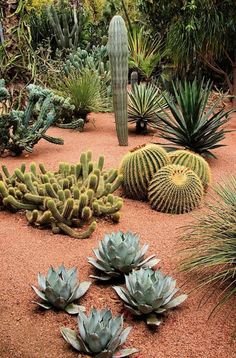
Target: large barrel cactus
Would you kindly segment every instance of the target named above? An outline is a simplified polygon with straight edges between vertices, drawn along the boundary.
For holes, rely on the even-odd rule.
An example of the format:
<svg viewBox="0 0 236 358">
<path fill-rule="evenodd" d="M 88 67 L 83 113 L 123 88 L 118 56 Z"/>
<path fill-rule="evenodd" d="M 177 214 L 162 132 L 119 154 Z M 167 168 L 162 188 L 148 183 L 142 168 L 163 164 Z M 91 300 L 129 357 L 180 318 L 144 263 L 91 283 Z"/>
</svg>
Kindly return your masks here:
<svg viewBox="0 0 236 358">
<path fill-rule="evenodd" d="M 209 165 L 205 159 L 199 155 L 186 150 L 176 150 L 178 151 L 170 152 L 169 156 L 172 164 L 181 165 L 189 168 L 195 172 L 198 175 L 202 182 L 205 191 L 206 191 L 211 180 L 211 171 Z"/>
<path fill-rule="evenodd" d="M 123 176 L 123 188 L 126 196 L 134 199 L 143 200 L 147 199 L 147 191 L 149 183 L 153 176 L 160 168 L 169 164 L 169 160 L 167 152 L 161 147 L 155 144 L 149 144 L 145 145 L 135 148 L 126 154 L 121 163 L 120 170 Z"/>
<path fill-rule="evenodd" d="M 116 15 L 112 19 L 109 28 L 108 50 L 110 62 L 111 70 L 112 85 L 113 97 L 113 104 L 115 116 L 117 136 L 118 136 L 119 145 L 124 146 L 128 145 L 128 126 L 127 103 L 127 96 L 128 74 L 128 42 L 127 31 L 124 20 L 121 16 Z"/>
<path fill-rule="evenodd" d="M 150 182 L 148 195 L 150 203 L 153 209 L 163 212 L 175 214 L 182 214 L 190 211 L 199 206 L 203 197 L 204 190 L 200 178 L 191 169 L 177 165 L 171 164 L 162 168 L 155 174 Z"/>
</svg>

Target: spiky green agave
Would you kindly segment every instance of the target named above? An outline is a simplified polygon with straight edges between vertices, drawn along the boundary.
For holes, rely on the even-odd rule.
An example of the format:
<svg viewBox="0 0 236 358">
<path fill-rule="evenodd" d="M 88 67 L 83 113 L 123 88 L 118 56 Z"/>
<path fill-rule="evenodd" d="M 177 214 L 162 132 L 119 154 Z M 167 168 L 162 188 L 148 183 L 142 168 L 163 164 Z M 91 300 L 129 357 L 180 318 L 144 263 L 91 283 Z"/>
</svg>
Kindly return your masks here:
<svg viewBox="0 0 236 358">
<path fill-rule="evenodd" d="M 157 122 L 160 121 L 156 113 L 161 111 L 167 107 L 166 102 L 164 98 L 162 93 L 160 94 L 158 89 L 155 85 L 142 83 L 139 85 L 134 85 L 132 89 L 128 94 L 128 122 L 136 124 L 136 133 L 146 133 L 148 126 L 155 128 L 157 127 Z"/>
<path fill-rule="evenodd" d="M 87 317 L 82 311 L 79 311 L 78 318 L 78 333 L 66 327 L 61 328 L 61 332 L 64 339 L 77 350 L 82 353 L 85 353 L 91 355 L 96 358 L 110 358 L 127 357 L 134 353 L 138 352 L 138 350 L 134 348 L 121 349 L 120 347 L 124 344 L 131 330 L 131 326 L 123 330 L 123 316 L 112 317 L 111 311 L 106 309 L 100 311 L 93 308 Z"/>
<path fill-rule="evenodd" d="M 162 168 L 155 174 L 150 182 L 148 193 L 149 202 L 152 208 L 158 211 L 175 214 L 182 214 L 190 211 L 199 206 L 202 200 L 204 192 L 203 186 L 199 177 L 190 169 L 182 166 L 171 164 Z"/>
<path fill-rule="evenodd" d="M 46 309 L 54 307 L 60 310 L 63 310 L 70 314 L 77 314 L 79 310 L 84 308 L 73 303 L 74 301 L 79 299 L 86 293 L 90 286 L 92 282 L 83 282 L 79 283 L 77 276 L 77 268 L 66 269 L 63 264 L 57 269 L 50 267 L 46 277 L 39 273 L 38 276 L 38 281 L 39 289 L 32 285 L 31 287 L 34 291 L 42 300 L 42 302 L 33 302 Z"/>
<path fill-rule="evenodd" d="M 170 160 L 166 151 L 161 147 L 155 144 L 151 143 L 135 148 L 126 154 L 123 159 L 120 166 L 120 171 L 123 176 L 123 188 L 126 195 L 128 197 L 139 200 L 147 200 L 147 193 L 149 182 L 153 176 L 160 168 L 169 164 Z"/>
<path fill-rule="evenodd" d="M 162 321 L 159 315 L 162 314 L 168 310 L 176 307 L 186 300 L 187 295 L 183 294 L 174 298 L 175 294 L 180 290 L 176 286 L 176 281 L 170 276 L 165 275 L 159 270 L 155 271 L 149 268 L 146 269 L 142 268 L 140 270 L 134 271 L 128 275 L 125 276 L 125 280 L 126 284 L 125 288 L 120 286 L 115 286 L 113 287 L 117 294 L 124 302 L 127 309 L 133 314 L 139 316 L 145 316 L 148 325 L 160 325 Z"/>
<path fill-rule="evenodd" d="M 156 259 L 154 255 L 150 256 L 145 259 L 145 255 L 148 249 L 148 245 L 146 243 L 141 249 L 140 244 L 140 239 L 138 235 L 131 232 L 122 233 L 122 231 L 118 231 L 118 232 L 105 235 L 104 239 L 101 242 L 100 240 L 98 249 L 93 249 L 96 259 L 89 257 L 87 261 L 104 274 L 101 276 L 90 276 L 90 277 L 102 280 L 108 280 L 114 277 L 114 278 L 130 272 L 134 269 L 137 269 L 141 267 L 152 267 L 157 264 L 160 260 Z"/>
<path fill-rule="evenodd" d="M 224 125 L 229 121 L 229 115 L 235 109 L 226 110 L 217 108 L 223 98 L 220 98 L 212 104 L 208 105 L 209 99 L 211 92 L 211 85 L 209 81 L 205 84 L 204 81 L 198 82 L 195 80 L 192 82 L 181 82 L 173 83 L 174 98 L 169 95 L 163 95 L 169 107 L 164 114 L 160 112 L 156 115 L 162 120 L 158 124 L 158 128 L 160 132 L 160 136 L 170 143 L 165 144 L 172 149 L 185 148 L 204 156 L 217 158 L 211 151 L 224 145 L 220 143 L 225 137 L 225 134 L 230 131 L 224 129 Z"/>
</svg>

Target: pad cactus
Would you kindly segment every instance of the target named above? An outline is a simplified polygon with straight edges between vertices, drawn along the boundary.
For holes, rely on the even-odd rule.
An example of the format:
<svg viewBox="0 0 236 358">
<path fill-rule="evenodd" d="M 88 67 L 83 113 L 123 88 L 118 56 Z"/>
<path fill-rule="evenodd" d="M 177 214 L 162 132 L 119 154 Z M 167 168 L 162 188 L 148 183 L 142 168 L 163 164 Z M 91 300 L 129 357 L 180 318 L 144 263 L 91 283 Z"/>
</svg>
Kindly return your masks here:
<svg viewBox="0 0 236 358">
<path fill-rule="evenodd" d="M 26 210 L 26 217 L 30 224 L 39 227 L 51 227 L 52 231 L 56 234 L 61 232 L 75 238 L 83 239 L 88 237 L 93 233 L 96 228 L 95 217 L 108 216 L 114 222 L 119 222 L 119 211 L 123 204 L 122 199 L 112 194 L 122 184 L 122 175 L 118 174 L 118 170 L 114 169 L 103 171 L 104 159 L 103 155 L 99 158 L 97 163 L 92 161 L 92 152 L 81 153 L 80 162 L 76 164 L 60 163 L 58 171 L 54 172 L 47 171 L 43 164 L 39 164 L 40 173 L 37 173 L 36 165 L 32 162 L 29 173 L 25 171 L 25 164 L 15 170 L 11 176 L 6 167 L 2 167 L 5 177 L 0 183 L 0 202 L 4 207 L 13 211 L 22 210 Z M 73 228 L 80 228 L 80 231 Z"/>
<path fill-rule="evenodd" d="M 186 150 L 176 150 L 178 151 L 170 152 L 169 155 L 172 164 L 181 165 L 189 168 L 195 172 L 198 175 L 202 182 L 205 191 L 206 191 L 211 181 L 211 173 L 209 165 L 205 159 L 199 155 Z"/>
<path fill-rule="evenodd" d="M 134 199 L 143 200 L 147 199 L 147 191 L 149 183 L 153 176 L 160 168 L 169 164 L 169 160 L 167 152 L 161 147 L 155 144 L 148 144 L 135 148 L 125 155 L 121 163 L 120 170 L 122 174 L 124 179 L 123 183 L 123 187 L 125 194 L 129 197 Z"/>
<path fill-rule="evenodd" d="M 149 200 L 152 208 L 158 211 L 175 214 L 182 214 L 190 211 L 199 206 L 202 200 L 204 192 L 203 186 L 199 177 L 190 169 L 182 166 L 171 164 L 162 168 L 155 174 L 150 182 L 148 193 Z"/>
</svg>

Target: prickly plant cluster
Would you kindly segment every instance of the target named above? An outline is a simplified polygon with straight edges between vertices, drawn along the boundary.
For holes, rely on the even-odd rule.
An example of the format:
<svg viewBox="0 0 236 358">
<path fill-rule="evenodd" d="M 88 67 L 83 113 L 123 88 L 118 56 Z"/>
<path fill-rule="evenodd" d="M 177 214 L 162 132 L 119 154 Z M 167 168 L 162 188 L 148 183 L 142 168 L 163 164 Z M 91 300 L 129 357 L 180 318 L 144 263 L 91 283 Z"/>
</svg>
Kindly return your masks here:
<svg viewBox="0 0 236 358">
<path fill-rule="evenodd" d="M 16 169 L 11 176 L 6 167 L 2 167 L 5 176 L 0 183 L 0 199 L 4 208 L 16 211 L 21 209 L 26 210 L 26 217 L 30 224 L 39 227 L 50 227 L 55 234 L 61 232 L 75 238 L 88 238 L 96 228 L 96 218 L 101 216 L 109 217 L 115 222 L 119 222 L 119 211 L 123 204 L 122 200 L 112 193 L 122 184 L 122 175 L 118 175 L 118 170 L 111 169 L 107 171 L 103 171 L 104 157 L 101 155 L 96 163 L 92 161 L 92 152 L 81 153 L 80 162 L 76 164 L 60 163 L 57 171 L 53 172 L 47 171 L 42 163 L 39 166 L 40 171 L 38 173 L 35 163 L 30 164 L 30 171 L 26 172 L 25 164 Z M 73 228 L 80 228 L 79 232 Z"/>
<path fill-rule="evenodd" d="M 169 213 L 180 214 L 186 213 L 199 206 L 202 200 L 204 191 L 201 181 L 197 175 L 190 169 L 182 166 L 171 164 L 162 168 L 155 174 L 150 182 L 148 196 L 152 208 L 158 211 Z"/>
<path fill-rule="evenodd" d="M 160 168 L 169 164 L 169 160 L 167 152 L 161 147 L 155 144 L 148 144 L 143 146 L 138 147 L 127 153 L 122 160 L 120 170 L 123 175 L 124 179 L 123 184 L 123 188 L 126 195 L 131 198 L 139 200 L 143 200 L 147 199 L 147 193 L 149 182 L 153 176 Z"/>
</svg>

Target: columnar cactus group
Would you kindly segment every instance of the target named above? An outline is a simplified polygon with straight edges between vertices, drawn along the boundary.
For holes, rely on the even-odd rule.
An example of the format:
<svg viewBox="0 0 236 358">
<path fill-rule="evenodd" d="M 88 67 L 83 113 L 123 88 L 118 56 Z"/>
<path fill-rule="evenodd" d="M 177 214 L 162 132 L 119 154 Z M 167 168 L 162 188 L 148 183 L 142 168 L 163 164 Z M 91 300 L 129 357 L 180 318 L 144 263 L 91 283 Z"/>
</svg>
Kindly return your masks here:
<svg viewBox="0 0 236 358">
<path fill-rule="evenodd" d="M 170 163 L 167 152 L 160 146 L 153 144 L 148 144 L 135 148 L 126 154 L 121 162 L 120 171 L 124 177 L 123 186 L 124 191 L 127 197 L 139 200 L 143 200 L 147 199 L 147 193 L 149 182 L 152 178 L 155 173 L 162 167 L 167 165 Z"/>
<path fill-rule="evenodd" d="M 182 166 L 171 164 L 162 168 L 155 174 L 150 182 L 148 193 L 149 200 L 152 208 L 158 211 L 167 213 L 180 214 L 187 213 L 200 205 L 204 193 L 203 186 L 199 177 L 190 169 Z"/>
<path fill-rule="evenodd" d="M 112 87 L 113 95 L 113 104 L 115 116 L 117 136 L 118 136 L 119 145 L 124 146 L 128 145 L 128 126 L 127 103 L 127 96 L 128 74 L 128 40 L 127 31 L 124 20 L 121 16 L 116 15 L 112 19 L 109 28 L 108 50 L 110 62 L 111 70 Z"/>
<path fill-rule="evenodd" d="M 24 165 L 14 171 L 14 175 L 10 175 L 6 167 L 2 167 L 5 177 L 0 183 L 0 200 L 3 206 L 14 211 L 23 209 L 26 210 L 26 217 L 30 224 L 39 227 L 51 227 L 53 233 L 63 233 L 75 238 L 81 239 L 89 237 L 96 228 L 96 222 L 95 218 L 101 216 L 108 216 L 115 222 L 119 222 L 119 211 L 123 204 L 122 200 L 118 197 L 112 194 L 121 184 L 122 180 L 122 175 L 118 175 L 118 170 L 112 169 L 108 171 L 103 171 L 104 157 L 100 157 L 97 163 L 93 162 L 91 152 L 81 153 L 80 162 L 76 164 L 61 163 L 57 172 L 51 172 L 46 170 L 43 164 L 39 164 L 40 172 L 39 174 L 34 163 L 30 164 L 30 171 L 26 172 Z M 73 227 L 81 229 L 78 231 Z"/>
</svg>

